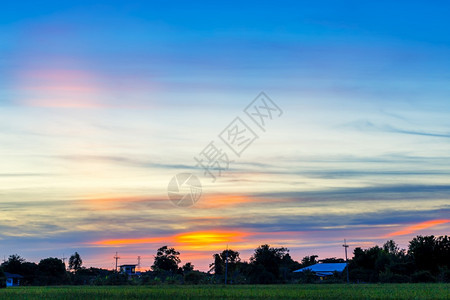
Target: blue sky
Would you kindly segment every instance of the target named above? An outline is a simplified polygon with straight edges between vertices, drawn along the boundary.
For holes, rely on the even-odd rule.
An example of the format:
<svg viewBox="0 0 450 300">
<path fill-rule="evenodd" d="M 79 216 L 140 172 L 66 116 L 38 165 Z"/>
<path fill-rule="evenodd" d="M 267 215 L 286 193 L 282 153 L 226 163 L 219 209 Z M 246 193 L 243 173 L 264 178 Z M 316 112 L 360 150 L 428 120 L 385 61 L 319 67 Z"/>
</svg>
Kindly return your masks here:
<svg viewBox="0 0 450 300">
<path fill-rule="evenodd" d="M 242 2 L 142 2 L 41 1 L 4 3 L 0 15 L 0 185 L 0 256 L 18 253 L 31 260 L 79 251 L 87 265 L 112 267 L 115 250 L 132 263 L 139 254 L 148 268 L 156 248 L 167 243 L 181 250 L 184 259 L 204 270 L 214 254 L 229 244 L 248 257 L 258 244 L 271 243 L 289 247 L 297 260 L 305 255 L 342 256 L 341 241 L 347 239 L 352 247 L 369 246 L 393 238 L 404 247 L 417 234 L 447 234 L 449 229 L 449 113 L 450 37 L 449 4 L 443 1 L 390 1 Z M 231 122 L 263 90 L 283 109 L 283 115 L 269 124 L 266 132 L 257 131 L 259 137 L 215 184 L 202 177 L 203 195 L 194 207 L 181 209 L 167 200 L 167 183 L 178 172 L 198 172 L 193 158 Z"/>
</svg>

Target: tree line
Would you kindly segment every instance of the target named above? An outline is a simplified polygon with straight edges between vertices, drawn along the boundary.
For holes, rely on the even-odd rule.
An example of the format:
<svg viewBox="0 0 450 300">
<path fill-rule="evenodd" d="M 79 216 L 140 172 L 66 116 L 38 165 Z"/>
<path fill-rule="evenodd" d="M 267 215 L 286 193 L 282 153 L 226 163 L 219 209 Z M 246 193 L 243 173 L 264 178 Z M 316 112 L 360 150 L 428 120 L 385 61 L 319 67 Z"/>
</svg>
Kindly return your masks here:
<svg viewBox="0 0 450 300">
<path fill-rule="evenodd" d="M 80 255 L 76 252 L 70 257 L 67 269 L 65 263 L 61 259 L 52 257 L 43 259 L 38 263 L 28 262 L 16 254 L 12 255 L 0 265 L 0 282 L 4 282 L 4 272 L 22 275 L 22 285 L 57 285 L 68 284 L 79 285 L 90 284 L 94 285 L 151 284 L 248 284 L 338 282 L 346 282 L 346 272 L 334 274 L 325 278 L 319 278 L 309 271 L 294 274 L 293 271 L 318 263 L 339 263 L 346 262 L 340 258 L 327 258 L 319 260 L 317 255 L 306 256 L 299 262 L 292 259 L 287 248 L 283 247 L 276 248 L 266 244 L 257 247 L 248 261 L 241 260 L 239 252 L 231 249 L 227 249 L 212 255 L 212 259 L 209 272 L 202 272 L 195 269 L 190 261 L 181 266 L 180 253 L 173 248 L 164 246 L 157 250 L 151 270 L 142 273 L 138 276 L 131 276 L 117 272 L 100 268 L 84 267 Z M 407 249 L 400 249 L 392 239 L 380 246 L 376 246 L 365 249 L 358 247 L 353 250 L 353 258 L 348 261 L 349 280 L 354 283 L 363 282 L 371 283 L 382 282 L 402 283 L 411 282 L 450 282 L 450 238 L 446 236 L 417 236 L 410 241 Z"/>
</svg>

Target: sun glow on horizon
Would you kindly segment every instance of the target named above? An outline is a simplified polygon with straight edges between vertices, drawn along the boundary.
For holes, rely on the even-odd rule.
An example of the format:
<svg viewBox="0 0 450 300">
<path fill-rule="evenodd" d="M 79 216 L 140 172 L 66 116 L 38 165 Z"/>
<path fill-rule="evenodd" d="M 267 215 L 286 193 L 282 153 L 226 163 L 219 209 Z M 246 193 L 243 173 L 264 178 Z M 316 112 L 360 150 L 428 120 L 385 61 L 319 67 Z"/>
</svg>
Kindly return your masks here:
<svg viewBox="0 0 450 300">
<path fill-rule="evenodd" d="M 177 234 L 172 236 L 158 237 L 128 238 L 124 239 L 110 239 L 97 241 L 88 243 L 92 245 L 105 246 L 120 246 L 144 244 L 163 243 L 176 244 L 174 245 L 181 249 L 200 249 L 204 250 L 210 248 L 215 249 L 220 245 L 225 245 L 231 243 L 235 243 L 242 242 L 244 237 L 249 236 L 249 233 L 245 233 L 237 231 L 227 231 L 220 230 L 216 231 L 199 231 Z"/>
<path fill-rule="evenodd" d="M 185 249 L 204 249 L 217 249 L 220 244 L 222 246 L 227 244 L 234 243 L 242 242 L 244 237 L 248 236 L 250 234 L 236 231 L 198 231 L 196 232 L 183 233 L 175 236 L 175 241 L 180 244 L 181 247 Z"/>
</svg>

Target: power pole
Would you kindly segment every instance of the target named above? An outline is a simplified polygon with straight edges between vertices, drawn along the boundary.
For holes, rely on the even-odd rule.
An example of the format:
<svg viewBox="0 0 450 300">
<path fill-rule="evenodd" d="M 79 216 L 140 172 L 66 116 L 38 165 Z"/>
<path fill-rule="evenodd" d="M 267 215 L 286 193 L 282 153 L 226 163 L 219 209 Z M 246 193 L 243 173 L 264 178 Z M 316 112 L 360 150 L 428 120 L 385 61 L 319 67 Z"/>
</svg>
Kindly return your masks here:
<svg viewBox="0 0 450 300">
<path fill-rule="evenodd" d="M 138 262 L 137 265 L 138 270 L 140 271 L 140 266 L 141 256 L 138 256 L 137 259 Z"/>
<path fill-rule="evenodd" d="M 69 270 L 69 266 L 66 266 L 65 264 L 66 256 L 65 258 L 64 254 L 63 252 L 62 260 L 64 265 L 67 270 Z"/>
<path fill-rule="evenodd" d="M 349 271 L 348 264 L 347 249 L 350 246 L 346 244 L 346 240 L 344 238 L 344 244 L 342 245 L 345 249 L 345 256 L 346 262 L 346 266 L 347 272 L 346 270 L 347 275 L 346 273 L 347 277 L 347 283 L 349 283 Z"/>
<path fill-rule="evenodd" d="M 120 257 L 118 257 L 118 253 L 117 251 L 114 257 L 115 261 L 115 271 L 117 272 L 118 263 L 118 259 L 120 259 Z"/>
<path fill-rule="evenodd" d="M 226 263 L 225 278 L 225 285 L 227 285 L 227 281 L 228 265 L 228 246 L 227 244 L 226 255 L 226 260 L 225 265 Z"/>
</svg>

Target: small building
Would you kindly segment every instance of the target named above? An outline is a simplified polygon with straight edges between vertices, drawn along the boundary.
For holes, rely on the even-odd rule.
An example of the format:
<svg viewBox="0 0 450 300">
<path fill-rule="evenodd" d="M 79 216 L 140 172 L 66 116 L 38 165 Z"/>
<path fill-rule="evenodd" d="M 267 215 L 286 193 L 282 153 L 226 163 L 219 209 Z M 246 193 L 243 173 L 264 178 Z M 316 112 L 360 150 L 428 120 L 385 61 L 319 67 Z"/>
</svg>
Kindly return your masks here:
<svg viewBox="0 0 450 300">
<path fill-rule="evenodd" d="M 20 280 L 24 277 L 18 274 L 14 274 L 6 272 L 4 272 L 6 279 L 6 287 L 20 286 Z"/>
<path fill-rule="evenodd" d="M 138 265 L 132 264 L 129 264 L 125 265 L 120 265 L 120 273 L 125 274 L 129 276 L 135 276 L 140 274 L 136 273 L 136 266 Z"/>
<path fill-rule="evenodd" d="M 297 273 L 306 271 L 308 270 L 312 272 L 317 276 L 322 277 L 330 276 L 334 274 L 335 272 L 340 273 L 344 271 L 347 265 L 346 263 L 320 263 L 316 264 L 293 271 Z"/>
</svg>

